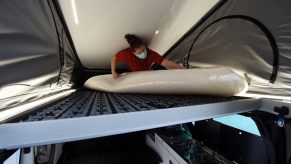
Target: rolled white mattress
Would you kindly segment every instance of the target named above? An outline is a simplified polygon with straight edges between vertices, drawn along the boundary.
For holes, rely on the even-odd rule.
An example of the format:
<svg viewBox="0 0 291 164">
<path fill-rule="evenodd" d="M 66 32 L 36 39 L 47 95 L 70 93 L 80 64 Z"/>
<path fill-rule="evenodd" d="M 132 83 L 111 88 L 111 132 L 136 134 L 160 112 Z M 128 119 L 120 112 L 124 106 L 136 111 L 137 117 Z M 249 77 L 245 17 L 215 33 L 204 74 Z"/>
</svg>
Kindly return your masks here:
<svg viewBox="0 0 291 164">
<path fill-rule="evenodd" d="M 223 67 L 211 67 L 209 68 L 179 69 L 169 70 L 165 70 L 143 71 L 127 73 L 116 79 L 113 78 L 111 74 L 105 75 L 101 75 L 93 77 L 89 79 L 85 82 L 84 87 L 95 90 L 108 92 L 123 93 L 130 93 L 153 94 L 190 94 L 203 95 L 226 96 L 232 96 L 236 95 L 241 94 L 247 91 L 248 87 L 247 83 L 244 78 L 241 77 L 230 69 Z"/>
</svg>

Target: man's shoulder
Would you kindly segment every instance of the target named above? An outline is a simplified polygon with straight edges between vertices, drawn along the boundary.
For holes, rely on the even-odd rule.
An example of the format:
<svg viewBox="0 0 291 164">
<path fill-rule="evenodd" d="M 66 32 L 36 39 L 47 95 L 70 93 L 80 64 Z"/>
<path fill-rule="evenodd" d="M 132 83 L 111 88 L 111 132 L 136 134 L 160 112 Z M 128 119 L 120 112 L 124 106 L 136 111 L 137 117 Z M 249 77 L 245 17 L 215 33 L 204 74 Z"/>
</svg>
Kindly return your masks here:
<svg viewBox="0 0 291 164">
<path fill-rule="evenodd" d="M 149 48 L 147 48 L 148 53 L 151 55 L 157 55 L 162 56 L 160 54 L 153 50 Z"/>
<path fill-rule="evenodd" d="M 122 61 L 122 60 L 125 61 L 129 60 L 133 58 L 133 55 L 130 49 L 128 48 L 126 49 L 120 50 L 120 51 L 116 53 L 116 56 L 117 60 Z"/>
</svg>

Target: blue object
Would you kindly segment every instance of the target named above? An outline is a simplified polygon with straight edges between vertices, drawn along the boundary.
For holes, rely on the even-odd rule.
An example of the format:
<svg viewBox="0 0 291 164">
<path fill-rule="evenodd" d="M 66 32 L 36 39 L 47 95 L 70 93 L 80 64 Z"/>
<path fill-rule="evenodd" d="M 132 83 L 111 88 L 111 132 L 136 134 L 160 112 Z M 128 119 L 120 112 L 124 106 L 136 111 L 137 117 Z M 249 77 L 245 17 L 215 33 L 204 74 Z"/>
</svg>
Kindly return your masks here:
<svg viewBox="0 0 291 164">
<path fill-rule="evenodd" d="M 227 125 L 243 131 L 254 134 L 255 135 L 260 136 L 260 133 L 255 123 L 251 118 L 240 115 L 234 114 L 236 115 L 234 115 L 225 116 L 212 119 L 225 125 Z"/>
<path fill-rule="evenodd" d="M 284 116 L 279 116 L 278 119 L 277 123 L 279 127 L 284 127 L 285 120 Z"/>
</svg>

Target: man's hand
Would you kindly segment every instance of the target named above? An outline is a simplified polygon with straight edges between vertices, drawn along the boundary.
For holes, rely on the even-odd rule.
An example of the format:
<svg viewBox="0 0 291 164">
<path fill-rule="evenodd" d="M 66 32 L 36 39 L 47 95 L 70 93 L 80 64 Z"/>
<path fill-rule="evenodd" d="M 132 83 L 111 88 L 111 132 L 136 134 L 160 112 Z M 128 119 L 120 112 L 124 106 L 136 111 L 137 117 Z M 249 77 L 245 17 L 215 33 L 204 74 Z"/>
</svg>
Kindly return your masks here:
<svg viewBox="0 0 291 164">
<path fill-rule="evenodd" d="M 116 61 L 116 56 L 114 56 L 116 55 L 112 56 L 111 61 L 111 65 L 112 77 L 115 79 L 119 77 L 120 76 L 116 71 L 116 65 L 117 59 Z"/>
<path fill-rule="evenodd" d="M 166 59 L 164 59 L 161 64 L 163 66 L 167 68 L 168 69 L 184 69 L 183 65 L 175 63 L 175 62 L 170 61 Z"/>
<path fill-rule="evenodd" d="M 117 72 L 112 72 L 112 77 L 115 79 L 121 76 L 119 75 L 121 74 L 115 73 Z"/>
</svg>

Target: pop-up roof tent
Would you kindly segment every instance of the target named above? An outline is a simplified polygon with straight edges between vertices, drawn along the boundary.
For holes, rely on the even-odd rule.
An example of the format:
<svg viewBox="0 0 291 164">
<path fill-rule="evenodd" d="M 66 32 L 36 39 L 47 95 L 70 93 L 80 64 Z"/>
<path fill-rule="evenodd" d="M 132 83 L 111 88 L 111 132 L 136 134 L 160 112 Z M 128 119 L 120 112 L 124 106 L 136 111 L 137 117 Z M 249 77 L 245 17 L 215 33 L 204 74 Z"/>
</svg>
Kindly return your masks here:
<svg viewBox="0 0 291 164">
<path fill-rule="evenodd" d="M 183 2 L 171 0 L 166 2 L 147 1 L 143 2 L 131 1 L 125 1 L 121 2 L 113 1 L 59 1 L 60 8 L 55 8 L 53 2 L 29 2 L 21 5 L 22 10 L 18 10 L 18 2 L 7 2 L 8 4 L 2 6 L 3 10 L 3 21 L 10 21 L 3 23 L 11 35 L 6 35 L 11 39 L 7 40 L 4 36 L 2 41 L 4 45 L 9 44 L 3 47 L 5 58 L 5 66 L 0 70 L 7 72 L 14 72 L 1 81 L 1 108 L 10 107 L 25 101 L 37 98 L 40 94 L 39 90 L 44 90 L 53 89 L 57 91 L 56 87 L 61 86 L 70 82 L 74 83 L 83 76 L 80 72 L 73 73 L 77 79 L 70 80 L 72 72 L 80 67 L 87 70 L 106 70 L 110 69 L 110 58 L 119 50 L 128 47 L 124 37 L 125 33 L 134 33 L 141 37 L 151 46 L 153 39 L 160 40 L 155 42 L 161 43 L 160 48 L 152 47 L 161 54 L 172 45 L 202 17 L 210 9 L 218 2 L 216 1 L 201 2 L 199 1 L 183 1 Z M 37 95 L 25 96 L 16 96 L 38 91 Z M 18 31 L 22 34 L 30 34 L 31 38 L 20 35 Z M 21 16 L 24 18 L 20 19 L 13 18 Z M 156 31 L 160 31 L 159 35 L 155 35 Z M 15 11 L 11 16 L 10 10 Z M 38 47 L 33 42 L 37 42 Z M 10 4 L 10 8 L 6 6 Z"/>
<path fill-rule="evenodd" d="M 288 97 L 290 93 L 290 54 L 289 41 L 290 23 L 288 6 L 290 2 L 286 0 L 277 2 L 256 0 L 251 2 L 243 1 L 177 1 L 173 0 L 165 2 L 158 1 L 146 1 L 142 2 L 130 1 L 117 2 L 113 1 L 70 1 L 60 1 L 58 7 L 54 7 L 57 2 L 51 1 L 30 2 L 6 1 L 2 2 L 1 9 L 1 70 L 3 77 L 1 81 L 1 108 L 5 108 L 36 99 L 42 95 L 46 95 L 64 88 L 65 84 L 78 82 L 84 76 L 78 70 L 110 70 L 110 59 L 118 50 L 128 47 L 124 37 L 125 33 L 133 33 L 141 37 L 147 42 L 149 47 L 173 61 L 180 62 L 189 67 L 201 67 L 217 65 L 226 66 L 242 75 L 246 74 L 250 79 L 249 93 L 258 94 L 262 96 L 273 95 Z"/>
<path fill-rule="evenodd" d="M 36 100 L 50 97 L 57 94 L 71 92 L 75 89 L 80 89 L 83 83 L 89 76 L 110 73 L 110 59 L 118 50 L 128 47 L 124 37 L 125 33 L 133 33 L 144 39 L 148 46 L 172 61 L 183 63 L 187 68 L 215 66 L 217 65 L 229 67 L 242 76 L 247 76 L 250 80 L 247 95 L 255 94 L 261 97 L 275 96 L 275 98 L 288 99 L 291 92 L 291 44 L 291 19 L 290 0 L 275 1 L 269 0 L 254 0 L 250 1 L 242 0 L 223 0 L 219 1 L 207 0 L 176 0 L 160 1 L 152 0 L 142 1 L 128 0 L 76 1 L 37 0 L 23 1 L 8 0 L 0 2 L 0 72 L 1 76 L 0 81 L 0 116 L 4 122 L 9 116 L 9 110 Z M 52 142 L 47 140 L 39 142 L 44 144 Z M 159 126 L 167 125 L 159 121 Z M 27 142 L 25 146 L 35 143 Z M 13 144 L 5 146 L 17 147 Z M 155 128 L 149 125 L 145 128 Z M 118 69 L 125 69 L 123 65 Z M 88 137 L 95 137 L 91 133 Z M 57 141 L 69 141 L 73 139 Z M 19 110 L 17 114 L 23 112 Z"/>
</svg>

